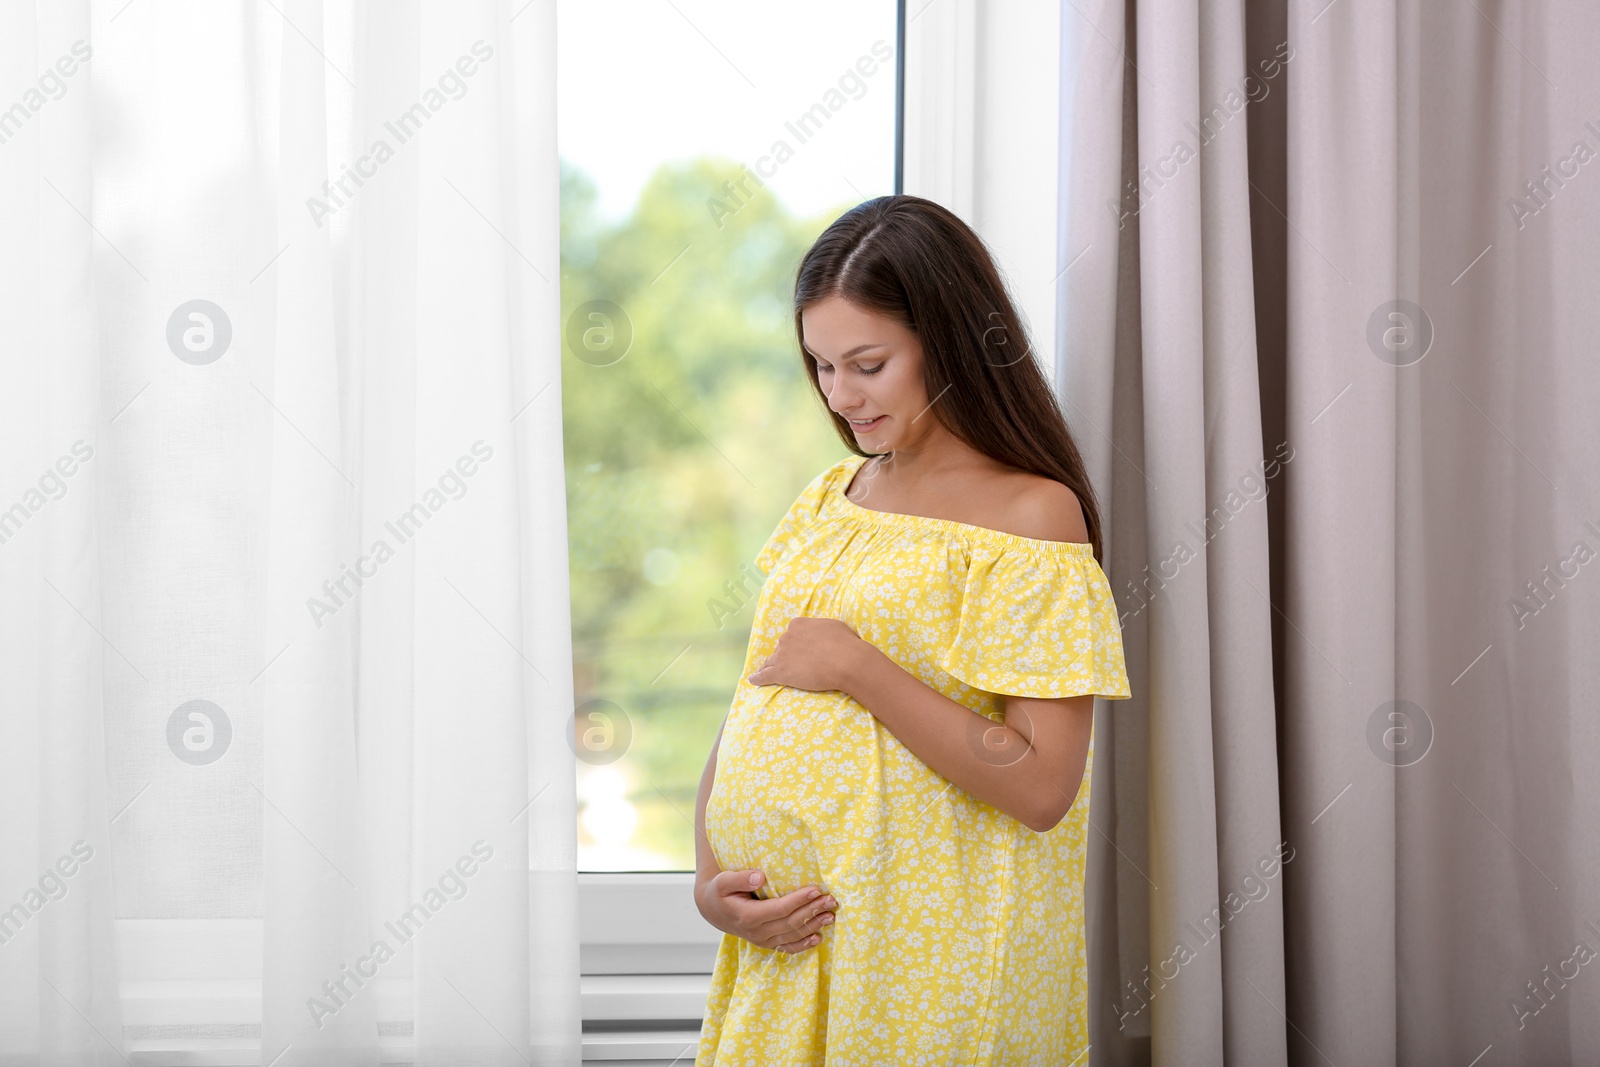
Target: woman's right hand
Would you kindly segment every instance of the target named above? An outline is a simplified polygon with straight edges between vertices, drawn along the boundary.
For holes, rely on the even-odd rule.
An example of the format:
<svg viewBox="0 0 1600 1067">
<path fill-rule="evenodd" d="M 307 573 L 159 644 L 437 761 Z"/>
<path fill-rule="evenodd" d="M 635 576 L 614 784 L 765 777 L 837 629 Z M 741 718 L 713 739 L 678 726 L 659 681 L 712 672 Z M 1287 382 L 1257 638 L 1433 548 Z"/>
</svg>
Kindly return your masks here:
<svg viewBox="0 0 1600 1067">
<path fill-rule="evenodd" d="M 764 948 L 799 953 L 820 943 L 822 929 L 833 922 L 837 900 L 814 885 L 804 886 L 776 898 L 762 899 L 753 894 L 765 881 L 764 872 L 748 870 L 723 871 L 695 886 L 695 900 L 701 914 L 713 927 Z"/>
</svg>

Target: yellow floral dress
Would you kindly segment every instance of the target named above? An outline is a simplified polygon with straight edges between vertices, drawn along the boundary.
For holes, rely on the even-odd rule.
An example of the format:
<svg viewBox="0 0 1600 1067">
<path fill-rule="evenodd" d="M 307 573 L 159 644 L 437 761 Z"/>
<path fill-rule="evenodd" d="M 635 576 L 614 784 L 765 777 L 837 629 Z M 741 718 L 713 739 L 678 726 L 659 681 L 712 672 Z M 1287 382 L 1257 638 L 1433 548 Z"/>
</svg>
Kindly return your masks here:
<svg viewBox="0 0 1600 1067">
<path fill-rule="evenodd" d="M 1092 746 L 1078 796 L 1066 818 L 1043 835 L 952 784 L 924 764 L 861 705 L 842 693 L 753 685 L 744 679 L 769 656 L 790 620 L 802 616 L 839 618 L 904 669 L 950 698 L 1003 722 L 1005 694 L 1045 698 L 1095 693 L 1112 700 L 1131 697 L 1115 600 L 1089 545 L 1033 539 L 949 520 L 878 511 L 856 504 L 843 493 L 865 458 L 853 454 L 819 474 L 789 508 L 755 562 L 767 577 L 758 599 L 745 663 L 722 735 L 704 829 L 721 869 L 762 869 L 773 897 L 814 882 L 839 902 L 818 946 L 792 954 L 724 934 L 716 957 L 696 1067 L 913 1067 L 1060 1067 L 1087 1062 L 1088 1031 L 1083 886 Z"/>
</svg>

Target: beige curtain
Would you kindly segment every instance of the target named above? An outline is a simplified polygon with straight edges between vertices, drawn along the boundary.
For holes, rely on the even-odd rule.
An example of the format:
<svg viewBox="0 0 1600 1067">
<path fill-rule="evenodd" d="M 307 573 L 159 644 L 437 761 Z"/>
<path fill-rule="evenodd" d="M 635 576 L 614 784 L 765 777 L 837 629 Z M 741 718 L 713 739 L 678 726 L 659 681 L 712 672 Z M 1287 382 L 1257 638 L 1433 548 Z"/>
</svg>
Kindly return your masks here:
<svg viewBox="0 0 1600 1067">
<path fill-rule="evenodd" d="M 1060 383 L 1106 508 L 1109 574 L 1118 596 L 1135 700 L 1099 713 L 1089 884 L 1093 1064 L 1536 1065 L 1593 1061 L 1600 1053 L 1600 838 L 1597 825 L 1600 568 L 1595 301 L 1600 210 L 1600 10 L 1575 0 L 1525 2 L 1065 0 L 1063 25 Z"/>
</svg>

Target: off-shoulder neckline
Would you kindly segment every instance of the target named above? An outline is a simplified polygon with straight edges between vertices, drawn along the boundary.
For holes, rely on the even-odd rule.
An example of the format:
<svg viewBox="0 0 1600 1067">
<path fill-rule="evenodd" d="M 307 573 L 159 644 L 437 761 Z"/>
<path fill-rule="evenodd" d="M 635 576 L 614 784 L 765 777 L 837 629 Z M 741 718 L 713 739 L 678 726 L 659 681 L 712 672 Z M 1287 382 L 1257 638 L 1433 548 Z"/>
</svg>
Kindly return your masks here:
<svg viewBox="0 0 1600 1067">
<path fill-rule="evenodd" d="M 846 491 L 851 485 L 856 474 L 869 457 L 853 454 L 840 462 L 831 489 L 847 513 L 862 519 L 887 525 L 904 524 L 957 533 L 1001 546 L 1019 546 L 1048 551 L 1057 551 L 1093 559 L 1093 545 L 1089 542 L 1071 542 L 1033 538 L 955 520 L 868 508 L 850 499 Z"/>
</svg>

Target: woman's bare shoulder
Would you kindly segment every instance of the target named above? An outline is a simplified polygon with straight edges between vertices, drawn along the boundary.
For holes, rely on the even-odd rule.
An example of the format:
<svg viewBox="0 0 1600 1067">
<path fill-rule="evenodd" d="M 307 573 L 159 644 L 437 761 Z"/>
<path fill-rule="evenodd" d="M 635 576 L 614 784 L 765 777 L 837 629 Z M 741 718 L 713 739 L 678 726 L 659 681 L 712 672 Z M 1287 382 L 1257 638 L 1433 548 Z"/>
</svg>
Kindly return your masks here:
<svg viewBox="0 0 1600 1067">
<path fill-rule="evenodd" d="M 1050 478 L 1028 472 L 1017 471 L 1005 476 L 1005 484 L 995 518 L 996 528 L 1005 532 L 1032 539 L 1080 543 L 1089 541 L 1082 505 L 1075 492 L 1063 483 Z"/>
</svg>

